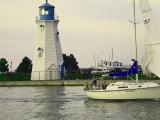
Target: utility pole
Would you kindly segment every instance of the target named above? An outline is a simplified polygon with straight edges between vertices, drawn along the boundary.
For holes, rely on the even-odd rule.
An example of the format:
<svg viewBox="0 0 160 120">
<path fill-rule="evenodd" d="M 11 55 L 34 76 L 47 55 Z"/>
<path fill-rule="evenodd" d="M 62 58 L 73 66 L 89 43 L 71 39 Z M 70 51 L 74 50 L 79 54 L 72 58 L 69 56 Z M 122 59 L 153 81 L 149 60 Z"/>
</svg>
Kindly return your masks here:
<svg viewBox="0 0 160 120">
<path fill-rule="evenodd" d="M 12 68 L 13 62 L 11 60 L 10 65 L 10 67 L 11 73 L 13 69 Z"/>
</svg>

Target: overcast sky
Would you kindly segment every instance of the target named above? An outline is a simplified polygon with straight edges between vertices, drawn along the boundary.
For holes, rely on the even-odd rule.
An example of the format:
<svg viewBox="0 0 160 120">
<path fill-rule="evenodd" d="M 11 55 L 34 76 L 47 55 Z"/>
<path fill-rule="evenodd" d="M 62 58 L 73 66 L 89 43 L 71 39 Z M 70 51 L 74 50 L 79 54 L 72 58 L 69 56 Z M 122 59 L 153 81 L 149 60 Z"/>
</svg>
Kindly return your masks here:
<svg viewBox="0 0 160 120">
<path fill-rule="evenodd" d="M 97 60 L 104 59 L 108 60 L 111 53 L 111 48 L 115 49 L 114 50 L 114 59 L 126 63 L 128 63 L 131 58 L 134 58 L 134 49 L 133 28 L 132 24 L 128 21 L 132 19 L 132 0 L 49 0 L 56 8 L 56 13 L 60 19 L 59 28 L 63 53 L 70 54 L 74 54 L 77 59 L 79 63 L 80 67 L 88 67 L 94 64 L 94 52 L 95 50 Z M 38 14 L 38 6 L 44 3 L 45 0 L 1 0 L 0 9 L 0 58 L 5 57 L 9 62 L 13 61 L 14 67 L 16 67 L 25 55 L 32 59 L 33 48 L 36 37 L 36 28 L 35 19 Z M 137 1 L 137 9 L 138 33 L 138 41 L 139 61 L 141 57 L 144 35 L 144 27 L 142 23 L 142 19 L 139 8 L 138 0 Z M 150 0 L 151 6 L 158 24 L 160 20 L 160 0 Z"/>
</svg>

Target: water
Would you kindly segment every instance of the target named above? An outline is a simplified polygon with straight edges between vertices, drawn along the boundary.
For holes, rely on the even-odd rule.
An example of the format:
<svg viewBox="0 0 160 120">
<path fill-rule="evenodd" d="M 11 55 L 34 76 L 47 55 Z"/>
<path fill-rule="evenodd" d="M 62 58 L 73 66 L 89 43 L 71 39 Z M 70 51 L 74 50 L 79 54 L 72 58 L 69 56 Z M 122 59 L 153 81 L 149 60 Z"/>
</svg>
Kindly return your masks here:
<svg viewBox="0 0 160 120">
<path fill-rule="evenodd" d="M 160 101 L 151 100 L 149 101 L 121 101 L 117 102 L 109 101 L 101 101 L 91 100 L 86 97 L 82 87 L 15 87 L 11 88 L 0 88 L 0 120 L 160 120 Z"/>
</svg>

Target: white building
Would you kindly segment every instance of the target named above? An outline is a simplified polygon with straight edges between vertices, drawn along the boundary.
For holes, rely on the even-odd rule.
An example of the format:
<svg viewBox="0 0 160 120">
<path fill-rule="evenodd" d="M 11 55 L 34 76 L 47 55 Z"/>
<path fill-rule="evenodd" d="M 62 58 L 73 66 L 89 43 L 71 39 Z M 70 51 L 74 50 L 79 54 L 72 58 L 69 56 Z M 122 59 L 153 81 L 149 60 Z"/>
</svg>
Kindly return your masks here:
<svg viewBox="0 0 160 120">
<path fill-rule="evenodd" d="M 109 61 L 103 60 L 105 61 L 100 61 L 97 66 L 100 68 L 106 69 L 106 71 L 109 71 L 116 68 L 123 68 L 124 67 L 122 63 L 117 61 Z"/>
<path fill-rule="evenodd" d="M 59 36 L 58 25 L 59 20 L 58 19 L 55 14 L 54 6 L 48 3 L 48 0 L 46 0 L 46 2 L 42 5 L 39 8 L 39 18 L 38 16 L 36 20 L 37 28 L 37 38 L 35 42 L 35 45 L 33 57 L 33 64 L 31 80 L 52 80 L 61 79 L 61 75 L 62 77 L 64 74 L 64 67 L 62 53 Z"/>
</svg>

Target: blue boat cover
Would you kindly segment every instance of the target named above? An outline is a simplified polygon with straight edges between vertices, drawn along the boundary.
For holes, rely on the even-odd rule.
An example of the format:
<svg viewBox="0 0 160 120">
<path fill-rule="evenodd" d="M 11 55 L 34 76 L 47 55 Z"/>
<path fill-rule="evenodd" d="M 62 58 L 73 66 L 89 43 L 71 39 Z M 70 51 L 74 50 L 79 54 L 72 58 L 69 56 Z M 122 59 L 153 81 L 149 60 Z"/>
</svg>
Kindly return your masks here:
<svg viewBox="0 0 160 120">
<path fill-rule="evenodd" d="M 129 70 L 128 71 L 120 72 L 114 72 L 109 74 L 109 76 L 126 76 L 134 74 L 137 74 L 138 72 L 138 61 L 137 61 L 133 59 L 132 58 L 133 64 Z"/>
</svg>

